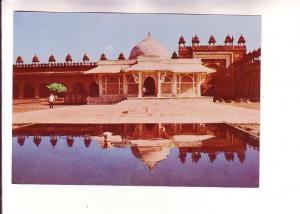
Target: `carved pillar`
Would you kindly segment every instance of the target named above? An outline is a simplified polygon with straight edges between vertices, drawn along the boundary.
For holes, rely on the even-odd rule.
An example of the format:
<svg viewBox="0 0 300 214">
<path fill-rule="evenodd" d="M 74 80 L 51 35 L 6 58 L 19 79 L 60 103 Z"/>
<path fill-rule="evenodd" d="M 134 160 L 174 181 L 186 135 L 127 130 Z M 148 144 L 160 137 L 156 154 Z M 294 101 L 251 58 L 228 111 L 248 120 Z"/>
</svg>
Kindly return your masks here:
<svg viewBox="0 0 300 214">
<path fill-rule="evenodd" d="M 162 72 L 158 71 L 157 76 L 157 97 L 161 97 L 161 73 Z"/>
<path fill-rule="evenodd" d="M 177 80 L 176 73 L 173 73 L 172 76 L 172 96 L 175 97 L 177 96 Z"/>
<path fill-rule="evenodd" d="M 205 76 L 204 75 L 206 74 L 197 74 L 197 97 L 201 97 L 201 84 L 203 83 Z"/>
<path fill-rule="evenodd" d="M 126 96 L 127 96 L 128 91 L 128 87 L 127 82 L 126 75 L 127 74 L 123 73 L 123 95 Z"/>
<path fill-rule="evenodd" d="M 142 74 L 140 70 L 138 73 L 138 97 L 141 98 L 142 98 Z"/>
</svg>

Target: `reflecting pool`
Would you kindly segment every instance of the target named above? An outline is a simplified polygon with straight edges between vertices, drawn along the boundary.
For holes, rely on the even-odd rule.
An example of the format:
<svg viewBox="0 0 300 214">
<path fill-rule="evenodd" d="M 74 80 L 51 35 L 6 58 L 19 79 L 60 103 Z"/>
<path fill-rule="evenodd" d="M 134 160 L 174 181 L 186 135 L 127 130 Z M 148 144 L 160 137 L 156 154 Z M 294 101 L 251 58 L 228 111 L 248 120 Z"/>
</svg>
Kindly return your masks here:
<svg viewBox="0 0 300 214">
<path fill-rule="evenodd" d="M 13 130 L 12 181 L 16 184 L 65 184 L 88 185 L 175 186 L 226 187 L 259 187 L 259 140 L 225 124 L 159 124 L 80 124 L 76 125 L 64 124 L 39 124 Z"/>
</svg>

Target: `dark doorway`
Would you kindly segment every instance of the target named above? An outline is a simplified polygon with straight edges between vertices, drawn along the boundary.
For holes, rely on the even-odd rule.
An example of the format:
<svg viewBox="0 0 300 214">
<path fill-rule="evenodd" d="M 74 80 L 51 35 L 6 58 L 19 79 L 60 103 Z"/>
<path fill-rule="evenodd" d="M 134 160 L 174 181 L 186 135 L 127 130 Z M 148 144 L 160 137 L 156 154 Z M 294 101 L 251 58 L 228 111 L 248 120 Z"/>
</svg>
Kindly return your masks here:
<svg viewBox="0 0 300 214">
<path fill-rule="evenodd" d="M 48 84 L 46 83 L 42 83 L 39 88 L 39 96 L 42 97 L 48 97 L 49 95 L 49 89 L 47 87 Z"/>
<path fill-rule="evenodd" d="M 99 88 L 98 84 L 97 84 L 94 82 L 92 82 L 89 86 L 89 90 L 90 88 L 89 92 L 90 92 L 89 96 L 92 97 L 99 97 Z"/>
<path fill-rule="evenodd" d="M 24 98 L 34 98 L 34 95 L 35 93 L 33 85 L 29 83 L 27 83 L 24 87 Z"/>
<path fill-rule="evenodd" d="M 19 96 L 19 89 L 17 85 L 15 84 L 13 84 L 13 98 L 18 98 Z"/>
<path fill-rule="evenodd" d="M 143 91 L 143 95 L 146 96 L 153 96 L 157 95 L 155 93 L 155 81 L 152 77 L 148 77 L 144 80 Z"/>
</svg>

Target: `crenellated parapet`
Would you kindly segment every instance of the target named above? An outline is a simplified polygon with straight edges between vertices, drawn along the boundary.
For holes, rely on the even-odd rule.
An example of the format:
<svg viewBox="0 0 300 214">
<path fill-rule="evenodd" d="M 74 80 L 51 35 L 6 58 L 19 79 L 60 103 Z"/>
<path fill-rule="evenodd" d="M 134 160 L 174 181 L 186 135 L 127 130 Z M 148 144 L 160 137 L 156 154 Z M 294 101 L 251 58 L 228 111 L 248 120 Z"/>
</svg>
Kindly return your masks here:
<svg viewBox="0 0 300 214">
<path fill-rule="evenodd" d="M 19 73 L 28 72 L 66 72 L 85 71 L 91 69 L 97 66 L 97 62 L 76 62 L 66 63 L 68 62 L 60 63 L 52 62 L 50 63 L 44 63 L 18 64 L 14 64 L 13 67 L 13 72 Z"/>
<path fill-rule="evenodd" d="M 246 41 L 243 35 L 240 36 L 237 42 L 238 43 L 234 43 L 234 38 L 228 34 L 225 38 L 223 44 L 215 44 L 218 42 L 212 34 L 209 39 L 207 44 L 201 44 L 200 42 L 200 38 L 196 35 L 192 37 L 191 41 L 192 45 L 186 45 L 186 42 L 183 36 L 181 35 L 178 42 L 179 46 L 178 47 L 178 57 L 181 58 L 194 58 L 196 54 L 198 56 L 207 54 L 228 55 L 229 59 L 230 57 L 230 63 L 237 61 L 241 59 L 246 55 L 247 51 L 246 44 L 245 46 Z M 207 57 L 209 56 L 204 56 Z"/>
</svg>

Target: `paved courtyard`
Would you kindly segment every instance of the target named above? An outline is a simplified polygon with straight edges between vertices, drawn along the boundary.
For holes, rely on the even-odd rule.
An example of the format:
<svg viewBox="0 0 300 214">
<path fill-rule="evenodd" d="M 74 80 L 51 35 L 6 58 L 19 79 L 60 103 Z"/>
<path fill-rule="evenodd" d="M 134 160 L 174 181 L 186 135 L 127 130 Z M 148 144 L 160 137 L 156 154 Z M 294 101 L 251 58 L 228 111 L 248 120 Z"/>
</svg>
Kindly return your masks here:
<svg viewBox="0 0 300 214">
<path fill-rule="evenodd" d="M 253 109 L 218 103 L 214 103 L 210 100 L 188 99 L 163 99 L 159 100 L 155 99 L 150 99 L 146 100 L 127 100 L 114 105 L 94 105 L 66 106 L 54 107 L 54 109 L 45 109 L 26 112 L 16 113 L 13 114 L 13 124 L 30 123 L 80 123 L 84 124 L 89 123 L 174 123 L 218 123 L 222 122 L 235 123 L 259 123 L 260 114 L 258 109 Z"/>
</svg>

